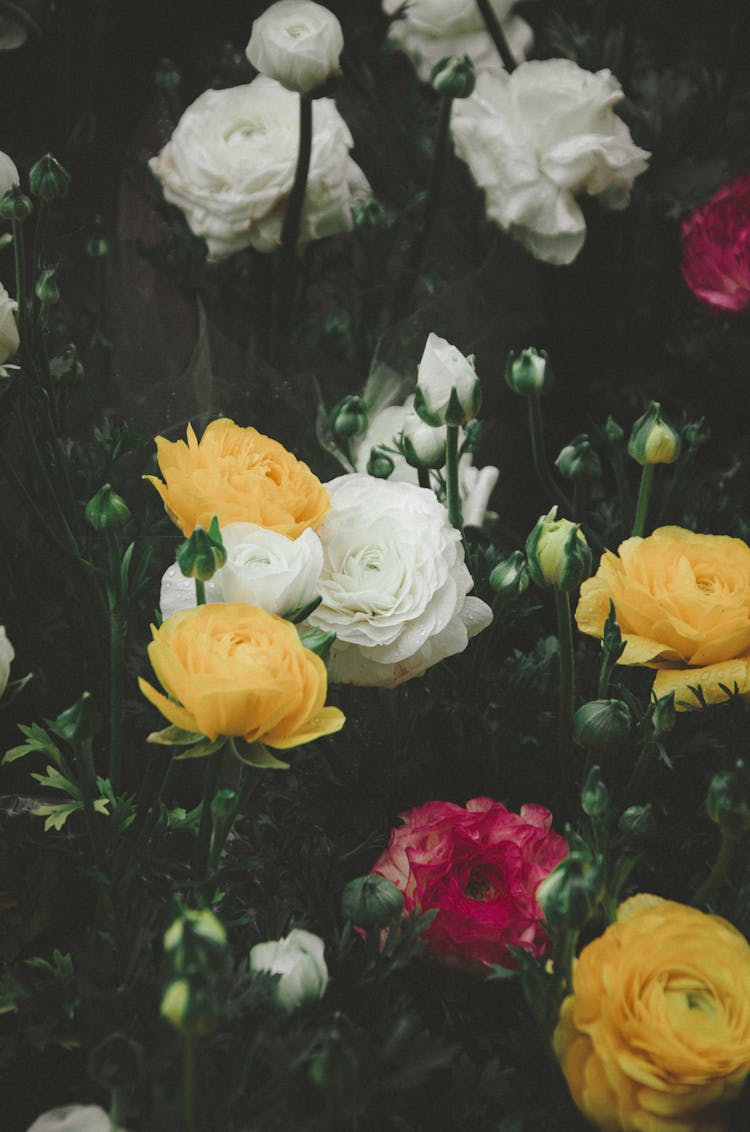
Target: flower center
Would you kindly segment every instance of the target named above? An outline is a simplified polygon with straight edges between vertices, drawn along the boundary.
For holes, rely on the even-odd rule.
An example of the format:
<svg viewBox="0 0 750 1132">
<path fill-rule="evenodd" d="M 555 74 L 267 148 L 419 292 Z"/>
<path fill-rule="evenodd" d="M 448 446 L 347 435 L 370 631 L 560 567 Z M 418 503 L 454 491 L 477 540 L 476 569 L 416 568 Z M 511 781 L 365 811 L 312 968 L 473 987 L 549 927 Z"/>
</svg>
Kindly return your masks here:
<svg viewBox="0 0 750 1132">
<path fill-rule="evenodd" d="M 471 899 L 483 902 L 487 902 L 495 897 L 498 891 L 488 878 L 480 872 L 474 872 L 470 876 L 465 888 L 466 895 Z"/>
</svg>

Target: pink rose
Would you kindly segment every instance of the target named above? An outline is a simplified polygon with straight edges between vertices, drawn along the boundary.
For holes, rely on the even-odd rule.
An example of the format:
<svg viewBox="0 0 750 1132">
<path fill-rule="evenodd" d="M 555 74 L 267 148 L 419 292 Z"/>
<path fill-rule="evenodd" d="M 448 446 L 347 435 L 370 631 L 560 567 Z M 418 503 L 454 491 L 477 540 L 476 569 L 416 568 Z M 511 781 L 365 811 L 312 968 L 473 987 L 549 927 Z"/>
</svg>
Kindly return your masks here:
<svg viewBox="0 0 750 1132">
<path fill-rule="evenodd" d="M 684 279 L 697 298 L 713 307 L 735 312 L 750 307 L 750 174 L 746 174 L 727 183 L 707 202 L 694 210 L 682 225 L 684 257 L 681 270 Z"/>
<path fill-rule="evenodd" d="M 468 801 L 466 808 L 447 802 L 430 802 L 399 815 L 405 823 L 392 831 L 389 845 L 370 871 L 392 881 L 404 894 L 406 915 L 416 908 L 439 911 L 423 937 L 427 950 L 440 961 L 479 971 L 494 963 L 512 969 L 516 965 L 508 947 L 522 947 L 538 957 L 545 949 L 547 936 L 539 921 L 542 915 L 535 893 L 538 885 L 568 852 L 565 839 L 551 830 L 552 815 L 542 805 L 526 804 L 517 815 L 494 800 L 480 797 Z"/>
</svg>

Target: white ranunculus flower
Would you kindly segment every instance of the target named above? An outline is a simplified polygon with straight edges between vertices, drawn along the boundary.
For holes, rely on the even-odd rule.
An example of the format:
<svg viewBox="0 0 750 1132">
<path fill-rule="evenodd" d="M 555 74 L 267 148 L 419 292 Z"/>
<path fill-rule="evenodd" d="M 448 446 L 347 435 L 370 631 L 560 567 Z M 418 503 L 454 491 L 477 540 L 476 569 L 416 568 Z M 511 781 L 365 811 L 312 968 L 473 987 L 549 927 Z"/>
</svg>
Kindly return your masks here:
<svg viewBox="0 0 750 1132">
<path fill-rule="evenodd" d="M 276 987 L 275 998 L 279 1006 L 290 1011 L 308 1002 L 319 1000 L 323 997 L 328 981 L 328 971 L 324 956 L 324 943 L 317 935 L 301 929 L 294 929 L 283 939 L 256 944 L 250 951 L 249 960 L 251 970 L 281 975 Z"/>
<path fill-rule="evenodd" d="M 251 37 L 246 50 L 249 61 L 260 73 L 274 79 L 290 90 L 302 93 L 314 91 L 339 71 L 339 58 L 344 44 L 343 33 L 337 17 L 325 7 L 310 0 L 278 0 L 253 22 Z"/>
<path fill-rule="evenodd" d="M 447 426 L 433 427 L 420 418 L 415 411 L 409 411 L 403 421 L 402 438 L 404 449 L 404 454 L 409 464 L 430 468 L 440 468 L 445 464 L 447 435 Z"/>
<path fill-rule="evenodd" d="M 10 641 L 7 636 L 4 626 L 0 626 L 0 696 L 2 696 L 9 681 L 11 663 L 15 656 L 15 651 Z"/>
<path fill-rule="evenodd" d="M 19 184 L 19 175 L 16 165 L 8 155 L 0 150 L 0 199 L 12 188 Z"/>
<path fill-rule="evenodd" d="M 414 397 L 410 396 L 403 404 L 387 406 L 370 417 L 366 434 L 355 439 L 353 446 L 354 464 L 358 472 L 365 473 L 373 448 L 385 446 L 395 467 L 387 481 L 418 484 L 418 474 L 394 448 L 394 441 L 400 437 L 408 421 L 416 416 L 413 411 Z M 474 468 L 472 453 L 464 453 L 459 460 L 459 485 L 465 526 L 481 526 L 486 512 L 490 496 L 500 475 L 497 467 L 489 465 L 481 469 Z M 445 441 L 444 429 L 433 429 L 435 433 Z M 439 482 L 435 473 L 431 473 L 432 482 L 437 486 Z M 464 434 L 460 429 L 459 444 L 463 442 Z"/>
<path fill-rule="evenodd" d="M 27 1132 L 124 1132 L 113 1125 L 107 1113 L 99 1106 L 74 1104 L 50 1110 L 38 1117 L 30 1127 Z"/>
<path fill-rule="evenodd" d="M 260 607 L 269 612 L 280 616 L 309 604 L 318 595 L 318 584 L 323 564 L 323 551 L 318 535 L 308 528 L 295 540 L 252 523 L 233 523 L 222 529 L 222 539 L 227 555 L 226 563 L 205 586 L 207 602 L 242 602 Z M 182 574 L 175 562 L 162 577 L 160 604 L 162 616 L 166 617 L 179 610 L 193 607 L 196 603 L 195 582 Z"/>
<path fill-rule="evenodd" d="M 323 601 L 308 619 L 311 626 L 336 633 L 329 666 L 330 680 L 363 685 L 393 686 L 420 674 L 444 658 L 464 650 L 470 637 L 488 626 L 492 619 L 491 609 L 480 599 L 465 596 L 474 584 L 465 563 L 460 533 L 451 526 L 446 512 L 432 491 L 404 483 L 351 473 L 326 484 L 333 505 L 319 531 L 325 557 L 320 586 Z"/>
<path fill-rule="evenodd" d="M 184 112 L 169 142 L 149 165 L 162 184 L 165 199 L 182 210 L 193 233 L 206 239 L 210 258 L 218 259 L 250 246 L 264 253 L 279 247 L 287 200 L 292 185 L 297 159 L 299 135 L 299 98 L 272 79 L 260 75 L 251 84 L 222 90 L 207 90 Z M 354 142 L 332 99 L 321 98 L 314 101 L 312 150 L 300 233 L 302 243 L 352 229 L 352 206 L 371 192 L 365 176 L 348 154 Z"/>
<path fill-rule="evenodd" d="M 481 401 L 481 388 L 472 362 L 453 345 L 433 332 L 429 334 L 418 369 L 415 410 L 429 424 L 437 425 L 467 423 L 476 417 Z M 456 412 L 461 419 L 451 420 L 450 402 L 455 392 Z"/>
<path fill-rule="evenodd" d="M 448 55 L 469 56 L 477 70 L 503 70 L 501 61 L 475 0 L 410 0 L 403 17 L 393 21 L 389 30 L 389 36 L 413 61 L 419 76 L 424 82 L 429 81 L 432 68 Z M 531 47 L 533 39 L 532 30 L 526 21 L 511 13 L 515 0 L 491 0 L 493 9 L 500 22 L 511 52 L 518 61 L 524 59 Z M 403 4 L 403 0 L 383 0 L 383 10 L 392 17 Z"/>
<path fill-rule="evenodd" d="M 0 282 L 0 366 L 17 353 L 20 343 L 18 329 L 14 312 L 17 308 L 17 302 L 11 298 L 4 286 Z"/>
<path fill-rule="evenodd" d="M 626 206 L 633 180 L 646 169 L 649 153 L 634 145 L 628 128 L 612 109 L 624 96 L 618 80 L 607 69 L 591 74 L 567 59 L 524 62 L 511 74 L 480 74 L 473 96 L 454 104 L 451 126 L 456 152 L 468 165 L 477 184 L 485 190 L 486 213 L 527 248 L 535 258 L 554 264 L 572 263 L 585 242 L 585 219 L 575 197 L 580 194 L 601 195 L 609 208 Z"/>
</svg>

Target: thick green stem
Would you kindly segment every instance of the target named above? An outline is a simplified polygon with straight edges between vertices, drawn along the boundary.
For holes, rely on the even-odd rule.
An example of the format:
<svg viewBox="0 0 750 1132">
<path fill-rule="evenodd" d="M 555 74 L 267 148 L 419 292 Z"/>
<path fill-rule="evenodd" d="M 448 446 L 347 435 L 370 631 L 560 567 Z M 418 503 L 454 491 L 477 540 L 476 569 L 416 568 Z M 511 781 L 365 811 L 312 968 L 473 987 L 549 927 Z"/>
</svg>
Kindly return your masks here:
<svg viewBox="0 0 750 1132">
<path fill-rule="evenodd" d="M 655 467 L 652 463 L 643 465 L 634 521 L 632 532 L 633 537 L 642 537 L 645 531 L 649 505 L 653 483 Z"/>
<path fill-rule="evenodd" d="M 294 289 L 295 267 L 301 222 L 312 150 L 313 118 L 313 105 L 311 95 L 300 92 L 299 115 L 299 143 L 295 173 L 282 229 L 279 262 L 278 282 L 274 299 L 272 346 L 274 357 L 278 355 L 282 340 L 289 318 Z"/>
<path fill-rule="evenodd" d="M 207 870 L 209 876 L 218 865 L 222 851 L 237 819 L 243 815 L 244 809 L 248 801 L 259 785 L 262 777 L 262 771 L 243 764 L 240 782 L 235 794 L 231 808 L 220 830 L 216 828 L 210 847 Z"/>
<path fill-rule="evenodd" d="M 446 166 L 449 147 L 449 130 L 453 99 L 447 95 L 442 95 L 440 106 L 430 179 L 423 216 L 409 254 L 407 275 L 410 282 L 419 269 L 437 210 Z"/>
<path fill-rule="evenodd" d="M 208 756 L 204 782 L 204 786 L 194 861 L 197 880 L 201 881 L 205 879 L 208 874 L 208 860 L 212 829 L 213 824 L 211 807 L 216 791 L 221 765 L 221 752 Z"/>
<path fill-rule="evenodd" d="M 708 903 L 719 888 L 726 876 L 742 837 L 736 833 L 722 830 L 719 850 L 712 871 L 708 877 L 698 889 L 693 900 L 694 905 L 699 907 Z"/>
<path fill-rule="evenodd" d="M 504 67 L 509 74 L 517 67 L 517 62 L 510 49 L 500 23 L 491 5 L 489 0 L 476 0 L 477 4 L 488 32 L 492 39 L 499 54 Z"/>
<path fill-rule="evenodd" d="M 196 1095 L 197 1091 L 197 1049 L 198 1037 L 189 1033 L 185 1036 L 184 1051 L 184 1091 L 183 1095 L 185 1124 L 186 1132 L 198 1132 Z"/>
<path fill-rule="evenodd" d="M 196 601 L 196 605 L 202 605 L 206 603 L 205 586 L 204 582 L 197 578 L 195 579 Z"/>
<path fill-rule="evenodd" d="M 558 747 L 561 787 L 566 797 L 570 797 L 572 782 L 572 771 L 570 753 L 571 745 L 574 696 L 574 660 L 571 613 L 569 595 L 555 586 L 554 590 L 558 640 L 559 644 L 559 699 L 558 722 Z"/>
<path fill-rule="evenodd" d="M 417 470 L 419 486 L 429 489 L 431 488 L 430 473 L 430 469 L 423 467 L 419 467 Z"/>
<path fill-rule="evenodd" d="M 446 497 L 449 520 L 457 530 L 462 531 L 463 527 L 461 500 L 459 488 L 458 426 L 447 424 L 447 431 L 445 473 L 446 477 Z"/>
<path fill-rule="evenodd" d="M 571 502 L 554 481 L 547 466 L 544 447 L 544 437 L 541 402 L 538 392 L 533 391 L 528 397 L 530 440 L 531 438 L 532 457 L 536 473 L 541 485 L 550 499 L 556 500 L 563 508 L 567 515 L 571 515 L 573 511 Z"/>
<path fill-rule="evenodd" d="M 109 584 L 108 588 L 110 625 L 110 735 L 109 778 L 115 795 L 119 789 L 121 773 L 123 742 L 123 706 L 124 644 L 127 624 L 126 597 L 122 585 L 122 564 L 116 537 L 113 530 L 107 530 L 106 534 L 108 546 L 109 566 Z"/>
</svg>

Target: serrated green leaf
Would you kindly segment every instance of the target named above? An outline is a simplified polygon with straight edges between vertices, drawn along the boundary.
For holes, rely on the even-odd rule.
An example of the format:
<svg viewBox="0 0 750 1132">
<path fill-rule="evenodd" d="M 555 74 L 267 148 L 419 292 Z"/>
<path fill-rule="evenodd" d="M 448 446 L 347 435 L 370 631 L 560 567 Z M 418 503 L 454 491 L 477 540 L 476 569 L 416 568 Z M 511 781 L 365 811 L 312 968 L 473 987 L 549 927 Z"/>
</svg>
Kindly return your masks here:
<svg viewBox="0 0 750 1132">
<path fill-rule="evenodd" d="M 47 833 L 50 829 L 61 830 L 70 815 L 78 810 L 82 809 L 82 803 L 75 801 L 73 802 L 39 806 L 33 812 L 34 816 L 45 817 L 44 830 Z"/>
<path fill-rule="evenodd" d="M 53 767 L 53 766 L 47 765 L 45 774 L 34 773 L 30 776 L 35 779 L 40 785 L 60 790 L 75 799 L 81 800 L 81 794 L 77 785 L 62 775 Z"/>
</svg>

